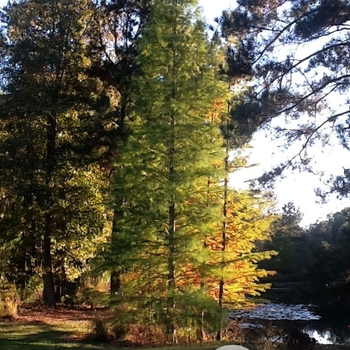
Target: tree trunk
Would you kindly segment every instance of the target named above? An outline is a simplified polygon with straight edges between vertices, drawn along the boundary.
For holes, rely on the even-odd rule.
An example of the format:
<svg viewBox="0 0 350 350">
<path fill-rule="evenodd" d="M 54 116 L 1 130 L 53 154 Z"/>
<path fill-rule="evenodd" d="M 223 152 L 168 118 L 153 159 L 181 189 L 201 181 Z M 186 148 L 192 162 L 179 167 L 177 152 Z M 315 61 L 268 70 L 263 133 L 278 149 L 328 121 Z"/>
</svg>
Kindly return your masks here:
<svg viewBox="0 0 350 350">
<path fill-rule="evenodd" d="M 224 194 L 223 215 L 222 236 L 221 240 L 222 250 L 223 255 L 222 256 L 222 268 L 223 270 L 224 262 L 224 253 L 226 250 L 226 244 L 227 222 L 227 211 L 228 189 L 228 177 L 226 176 L 224 180 Z M 219 288 L 218 303 L 221 309 L 223 307 L 224 287 L 225 282 L 223 277 L 222 277 L 219 283 Z M 227 145 L 226 146 L 226 151 L 225 164 L 226 174 L 228 173 L 229 167 L 229 163 L 228 165 L 229 159 L 229 149 Z M 222 331 L 221 329 L 217 332 L 216 339 L 217 341 L 221 340 L 222 335 Z"/>
<path fill-rule="evenodd" d="M 169 159 L 169 184 L 172 188 L 172 192 L 169 199 L 168 216 L 168 273 L 167 300 L 168 330 L 169 334 L 172 334 L 172 339 L 173 343 L 177 343 L 176 326 L 173 313 L 175 306 L 175 296 L 176 284 L 175 275 L 176 261 L 175 263 L 176 255 L 176 215 L 175 206 L 176 202 L 175 191 L 175 181 L 176 183 L 175 174 L 175 119 L 174 115 L 170 115 L 170 135 L 168 155 Z M 174 85 L 172 95 L 173 99 L 176 99 L 176 90 Z M 176 74 L 176 63 L 174 58 L 173 66 L 174 72 L 174 77 Z"/>
<path fill-rule="evenodd" d="M 123 144 L 127 142 L 127 137 L 125 127 L 125 121 L 129 104 L 130 95 L 129 86 L 130 81 L 128 81 L 124 92 L 122 88 L 120 91 L 121 101 L 118 122 L 118 129 L 120 133 L 118 141 Z M 119 207 L 115 208 L 113 214 L 113 219 L 111 237 L 111 244 L 112 246 L 119 227 L 117 222 L 118 218 L 123 216 L 124 212 L 122 206 L 124 202 L 124 198 L 118 198 L 117 201 Z M 110 282 L 110 294 L 115 295 L 119 293 L 121 289 L 121 276 L 122 272 L 120 269 L 111 271 Z M 113 167 L 110 174 L 111 182 L 113 182 L 113 174 L 115 169 Z M 124 63 L 125 69 L 126 67 L 127 61 L 125 59 Z M 114 147 L 119 148 L 115 144 Z M 112 152 L 116 151 L 112 148 Z M 117 160 L 119 155 L 116 155 Z"/>
<path fill-rule="evenodd" d="M 43 244 L 43 285 L 44 283 L 43 292 L 43 300 L 46 305 L 51 308 L 55 307 L 55 300 L 54 281 L 52 265 L 52 236 L 53 224 L 52 201 L 52 195 L 51 188 L 53 180 L 53 173 L 55 165 L 55 152 L 56 144 L 57 122 L 56 118 L 49 112 L 47 120 L 47 136 L 46 159 L 46 177 L 45 182 L 46 188 L 44 208 L 45 212 L 45 222 Z"/>
<path fill-rule="evenodd" d="M 120 276 L 120 272 L 115 270 L 111 272 L 110 281 L 110 294 L 114 295 L 119 293 L 121 286 Z"/>
<path fill-rule="evenodd" d="M 43 278 L 43 301 L 45 305 L 51 308 L 54 308 L 56 304 L 55 301 L 54 285 L 54 281 L 52 267 L 51 244 L 51 239 L 49 223 L 50 223 L 50 218 L 46 218 L 46 222 L 45 233 L 43 244 L 43 267 L 44 271 Z"/>
<path fill-rule="evenodd" d="M 175 260 L 176 256 L 176 241 L 175 237 L 176 231 L 176 223 L 175 200 L 176 202 L 175 194 L 171 194 L 170 203 L 168 210 L 168 274 L 167 278 L 168 282 L 167 291 L 167 303 L 168 325 L 168 330 L 169 334 L 172 334 L 172 339 L 173 343 L 177 343 L 176 326 L 174 322 L 174 318 L 173 311 L 175 308 L 175 299 L 174 301 L 176 287 L 175 272 L 176 264 Z M 172 130 L 169 151 L 169 174 L 170 186 L 174 186 L 175 178 L 174 158 L 175 150 L 175 139 L 174 134 L 175 121 L 173 116 L 171 122 L 171 126 Z"/>
<path fill-rule="evenodd" d="M 110 293 L 111 295 L 115 295 L 119 293 L 121 288 L 121 271 L 120 269 L 118 270 L 113 270 L 111 271 L 110 282 Z M 123 199 L 122 198 L 119 202 L 119 208 L 114 209 L 113 218 L 112 228 L 111 239 L 111 244 L 113 247 L 115 239 L 115 235 L 118 234 L 117 219 L 122 216 L 124 212 L 120 209 L 122 205 L 123 201 Z"/>
<path fill-rule="evenodd" d="M 167 303 L 168 325 L 168 333 L 172 335 L 172 342 L 177 344 L 176 327 L 174 321 L 174 317 L 173 312 L 175 308 L 175 299 L 174 301 L 176 285 L 175 276 L 175 265 L 176 267 L 175 258 L 175 205 L 174 203 L 169 206 L 169 236 L 168 245 L 169 243 L 168 252 L 168 273 L 167 280 L 168 278 L 167 295 Z"/>
</svg>

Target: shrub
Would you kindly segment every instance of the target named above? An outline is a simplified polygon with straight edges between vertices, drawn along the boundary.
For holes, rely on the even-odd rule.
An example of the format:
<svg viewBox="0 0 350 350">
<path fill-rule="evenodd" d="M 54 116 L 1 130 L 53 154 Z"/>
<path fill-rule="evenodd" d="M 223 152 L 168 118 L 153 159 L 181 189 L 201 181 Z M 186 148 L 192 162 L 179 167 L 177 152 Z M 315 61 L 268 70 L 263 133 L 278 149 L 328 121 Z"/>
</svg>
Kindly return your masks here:
<svg viewBox="0 0 350 350">
<path fill-rule="evenodd" d="M 118 322 L 118 323 L 113 324 L 111 328 L 111 331 L 113 335 L 115 340 L 124 340 L 124 339 L 128 332 L 129 328 L 128 326 L 122 323 Z"/>
<path fill-rule="evenodd" d="M 84 287 L 79 290 L 77 294 L 77 302 L 80 304 L 86 305 L 91 307 L 92 308 L 99 308 L 104 307 L 107 305 L 108 295 L 104 292 L 98 290 L 93 287 Z"/>
<path fill-rule="evenodd" d="M 39 274 L 35 274 L 37 275 L 32 276 L 28 279 L 24 285 L 19 286 L 19 288 L 20 300 L 24 301 L 27 303 L 35 303 L 39 301 L 41 301 L 42 296 L 43 284 L 41 276 Z"/>
<path fill-rule="evenodd" d="M 95 340 L 99 342 L 106 342 L 111 340 L 112 336 L 110 332 L 108 322 L 107 320 L 99 319 L 95 319 L 94 321 L 93 319 L 93 324 L 92 335 Z"/>
<path fill-rule="evenodd" d="M 0 277 L 0 316 L 2 317 L 17 318 L 18 314 L 18 304 L 19 298 L 15 286 L 7 282 L 7 280 L 2 277 Z"/>
</svg>

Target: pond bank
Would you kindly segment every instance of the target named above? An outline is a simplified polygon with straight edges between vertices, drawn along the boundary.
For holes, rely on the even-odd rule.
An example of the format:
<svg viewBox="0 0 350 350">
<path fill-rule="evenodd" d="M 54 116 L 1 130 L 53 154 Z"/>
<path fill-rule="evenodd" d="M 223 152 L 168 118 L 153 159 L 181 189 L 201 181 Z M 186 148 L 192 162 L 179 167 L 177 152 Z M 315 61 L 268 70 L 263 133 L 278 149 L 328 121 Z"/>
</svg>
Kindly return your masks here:
<svg viewBox="0 0 350 350">
<path fill-rule="evenodd" d="M 282 340 L 289 334 L 296 331 L 302 334 L 305 333 L 312 339 L 313 337 L 319 345 L 327 345 L 331 347 L 323 347 L 323 349 L 328 349 L 335 348 L 336 344 L 350 347 L 350 332 L 349 325 L 350 323 L 348 313 L 343 321 L 339 314 L 335 322 L 331 322 L 333 319 L 325 318 L 319 314 L 319 310 L 312 305 L 298 304 L 267 303 L 258 305 L 254 309 L 235 311 L 230 314 L 230 318 L 238 323 L 239 327 L 245 329 L 245 336 L 254 336 L 253 342 L 256 342 L 258 337 L 260 344 L 264 339 L 274 341 L 278 338 Z"/>
</svg>

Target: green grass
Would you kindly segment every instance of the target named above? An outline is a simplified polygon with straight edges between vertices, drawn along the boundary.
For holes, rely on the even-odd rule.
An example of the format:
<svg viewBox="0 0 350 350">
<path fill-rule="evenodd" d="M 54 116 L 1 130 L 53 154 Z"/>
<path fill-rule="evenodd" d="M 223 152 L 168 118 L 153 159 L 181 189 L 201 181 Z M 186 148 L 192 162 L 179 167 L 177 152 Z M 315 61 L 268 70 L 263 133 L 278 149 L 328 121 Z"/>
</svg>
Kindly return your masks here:
<svg viewBox="0 0 350 350">
<path fill-rule="evenodd" d="M 87 350 L 101 350 L 110 349 L 117 350 L 116 344 L 99 344 L 96 342 L 88 341 L 86 336 L 90 332 L 91 326 L 89 322 L 69 321 L 64 323 L 49 323 L 51 324 L 42 323 L 24 324 L 5 322 L 0 322 L 0 349 L 9 350 L 45 350 L 64 349 Z M 201 345 L 173 346 L 158 348 L 156 350 L 213 350 L 221 345 L 216 344 L 214 345 L 205 344 Z M 143 347 L 142 350 L 152 350 Z M 138 350 L 136 347 L 131 350 Z"/>
<path fill-rule="evenodd" d="M 90 326 L 89 322 L 69 321 L 64 323 L 53 323 L 48 324 L 42 323 L 24 324 L 4 322 L 0 322 L 0 350 L 44 350 L 67 349 L 84 350 L 118 350 L 117 344 L 100 344 L 86 341 L 86 336 L 89 332 Z M 161 347 L 157 347 L 157 350 L 213 350 L 225 344 L 216 343 L 208 344 L 196 345 L 198 344 Z M 337 348 L 336 346 L 327 346 L 317 345 L 314 350 L 333 350 Z M 132 348 L 132 350 L 154 350 L 146 347 L 144 348 Z M 350 349 L 349 347 L 341 347 L 341 349 Z"/>
<path fill-rule="evenodd" d="M 84 340 L 84 336 L 88 334 L 89 328 L 88 323 L 84 322 L 71 322 L 52 324 L 39 323 L 37 324 L 19 324 L 2 322 L 0 325 L 0 349 L 9 350 L 48 350 L 61 349 L 90 350 L 112 349 L 108 344 L 95 344 Z"/>
</svg>

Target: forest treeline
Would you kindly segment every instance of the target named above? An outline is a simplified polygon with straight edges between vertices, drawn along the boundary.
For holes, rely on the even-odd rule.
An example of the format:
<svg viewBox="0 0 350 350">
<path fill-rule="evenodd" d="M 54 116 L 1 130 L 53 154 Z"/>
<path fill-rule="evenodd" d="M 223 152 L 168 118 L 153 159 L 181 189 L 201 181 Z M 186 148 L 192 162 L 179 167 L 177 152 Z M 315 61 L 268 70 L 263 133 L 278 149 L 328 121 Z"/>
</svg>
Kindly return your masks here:
<svg viewBox="0 0 350 350">
<path fill-rule="evenodd" d="M 94 281 L 102 276 L 110 278 L 107 305 L 114 308 L 124 323 L 143 323 L 160 326 L 174 342 L 180 331 L 191 329 L 202 339 L 208 333 L 216 333 L 219 340 L 227 318 L 227 310 L 244 305 L 270 285 L 260 281 L 270 273 L 260 262 L 277 254 L 265 243 L 277 230 L 271 195 L 255 184 L 247 191 L 233 190 L 229 183 L 229 173 L 246 166 L 246 160 L 239 156 L 241 148 L 247 145 L 255 131 L 263 127 L 275 127 L 277 134 L 286 134 L 288 142 L 304 140 L 297 155 L 261 178 L 260 182 L 266 184 L 290 165 L 308 167 L 312 165 L 307 157 L 307 146 L 317 142 L 330 142 L 320 133 L 325 125 L 334 129 L 343 145 L 347 146 L 346 112 L 329 109 L 326 99 L 334 93 L 346 90 L 348 83 L 343 61 L 348 47 L 342 35 L 336 36 L 350 14 L 344 1 L 332 1 L 332 12 L 326 11 L 327 0 L 314 3 L 300 1 L 289 2 L 270 0 L 239 1 L 236 9 L 224 12 L 216 29 L 206 25 L 194 0 L 122 0 L 101 1 L 79 0 L 21 0 L 9 2 L 1 11 L 0 24 L 0 170 L 0 275 L 3 293 L 11 285 L 22 299 L 29 300 L 34 291 L 42 290 L 42 301 L 50 308 L 63 301 L 74 303 L 78 295 L 99 295 Z M 283 45 L 294 47 L 329 35 L 332 41 L 302 60 L 288 50 L 286 58 L 274 54 Z M 331 190 L 346 195 L 348 171 L 335 179 Z M 322 65 L 328 78 L 309 77 Z M 290 119 L 296 121 L 300 116 L 301 122 L 289 129 L 283 125 Z M 294 73 L 306 78 L 297 86 L 292 84 Z M 321 123 L 316 122 L 316 113 L 329 113 Z M 285 122 L 276 128 L 273 122 L 281 116 Z M 302 118 L 306 114 L 311 117 L 309 126 Z"/>
<path fill-rule="evenodd" d="M 275 298 L 281 302 L 304 303 L 319 306 L 323 312 L 336 312 L 340 313 L 347 312 L 349 303 L 349 275 L 350 261 L 349 248 L 350 208 L 346 208 L 339 212 L 329 215 L 327 219 L 318 222 L 305 227 L 300 226 L 302 215 L 291 202 L 284 206 L 282 216 L 273 223 L 275 233 L 272 240 L 265 243 L 265 249 L 274 249 L 280 253 L 269 261 L 261 262 L 262 267 L 276 270 L 276 274 L 268 279 L 275 287 L 265 295 Z"/>
<path fill-rule="evenodd" d="M 244 165 L 244 159 L 229 159 L 229 152 L 238 147 L 226 130 L 231 98 L 230 86 L 235 78 L 227 76 L 224 51 L 218 35 L 210 40 L 195 1 L 116 1 L 96 3 L 87 0 L 71 1 L 34 1 L 10 2 L 2 11 L 1 52 L 1 132 L 0 137 L 1 187 L 1 277 L 17 289 L 22 298 L 29 298 L 32 290 L 42 289 L 42 300 L 50 308 L 63 301 L 74 303 L 79 287 L 82 294 L 98 294 L 90 284 L 95 276 L 110 276 L 110 299 L 106 304 L 114 307 L 123 323 L 146 323 L 164 326 L 165 333 L 175 341 L 178 331 L 190 327 L 203 333 L 219 332 L 227 317 L 226 308 L 244 304 L 246 295 L 257 295 L 268 286 L 258 281 L 268 273 L 257 266 L 257 262 L 270 257 L 275 252 L 259 251 L 254 243 L 269 238 L 272 218 L 264 198 L 255 193 L 234 191 L 228 187 L 228 176 L 231 171 Z"/>
</svg>

